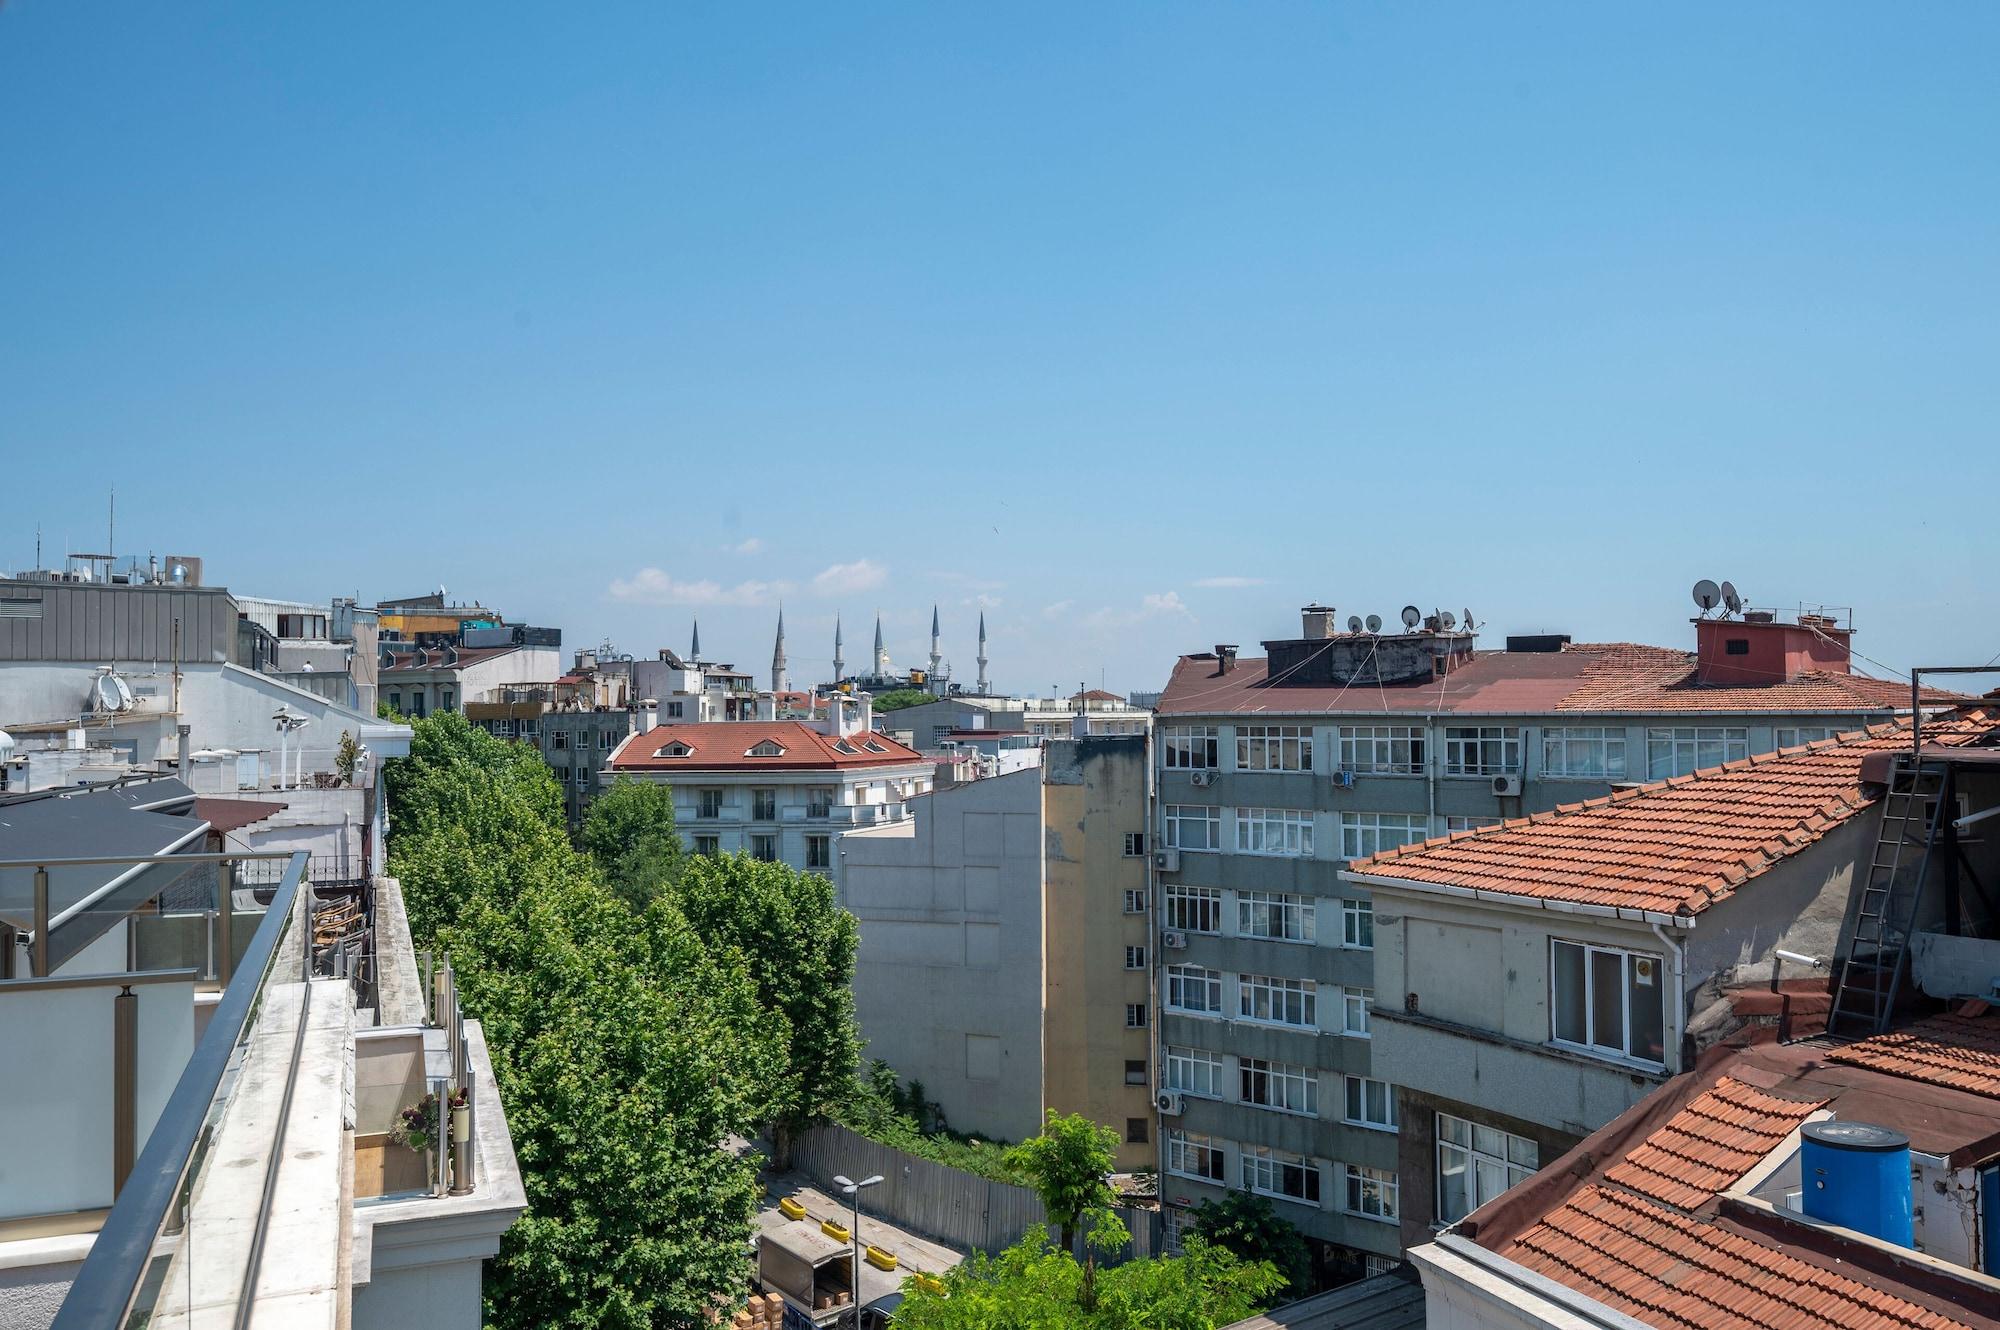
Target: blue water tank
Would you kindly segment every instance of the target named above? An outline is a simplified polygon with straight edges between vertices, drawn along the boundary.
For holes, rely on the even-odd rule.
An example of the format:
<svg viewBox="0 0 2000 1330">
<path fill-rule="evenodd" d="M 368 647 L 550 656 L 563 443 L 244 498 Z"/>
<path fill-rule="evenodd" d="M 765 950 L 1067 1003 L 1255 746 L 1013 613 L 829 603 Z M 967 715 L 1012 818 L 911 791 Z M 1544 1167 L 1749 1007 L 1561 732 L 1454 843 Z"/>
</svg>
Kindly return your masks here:
<svg viewBox="0 0 2000 1330">
<path fill-rule="evenodd" d="M 1909 1140 L 1906 1134 L 1890 1128 L 1859 1122 L 1830 1120 L 1805 1124 L 1801 1130 L 1801 1177 L 1803 1210 L 1810 1218 L 1846 1227 L 1906 1247 L 1913 1246 L 1913 1219 Z"/>
</svg>

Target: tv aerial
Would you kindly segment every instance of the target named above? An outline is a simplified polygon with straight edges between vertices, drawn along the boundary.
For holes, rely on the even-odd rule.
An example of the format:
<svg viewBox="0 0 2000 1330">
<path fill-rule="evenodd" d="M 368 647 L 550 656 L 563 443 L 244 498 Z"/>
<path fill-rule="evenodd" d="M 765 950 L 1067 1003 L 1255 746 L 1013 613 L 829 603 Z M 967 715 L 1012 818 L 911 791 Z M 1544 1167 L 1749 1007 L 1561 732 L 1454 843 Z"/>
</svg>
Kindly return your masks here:
<svg viewBox="0 0 2000 1330">
<path fill-rule="evenodd" d="M 1692 595 L 1695 602 L 1705 615 L 1722 602 L 1722 589 L 1712 580 L 1704 578 L 1695 583 L 1692 589 Z"/>
<path fill-rule="evenodd" d="M 1744 601 L 1732 582 L 1725 581 L 1720 584 L 1720 591 L 1723 603 L 1729 612 L 1733 614 L 1739 614 L 1743 611 Z"/>
<path fill-rule="evenodd" d="M 1368 632 L 1373 633 L 1378 633 L 1382 625 L 1382 620 L 1380 616 L 1375 614 L 1371 614 L 1367 616 L 1365 623 Z"/>
<path fill-rule="evenodd" d="M 1406 605 L 1401 611 L 1400 617 L 1402 622 L 1407 629 L 1415 629 L 1422 621 L 1422 613 L 1416 605 Z"/>
<path fill-rule="evenodd" d="M 1363 621 L 1361 617 L 1357 615 L 1350 615 L 1347 621 L 1348 632 L 1357 634 L 1363 631 Z"/>
</svg>

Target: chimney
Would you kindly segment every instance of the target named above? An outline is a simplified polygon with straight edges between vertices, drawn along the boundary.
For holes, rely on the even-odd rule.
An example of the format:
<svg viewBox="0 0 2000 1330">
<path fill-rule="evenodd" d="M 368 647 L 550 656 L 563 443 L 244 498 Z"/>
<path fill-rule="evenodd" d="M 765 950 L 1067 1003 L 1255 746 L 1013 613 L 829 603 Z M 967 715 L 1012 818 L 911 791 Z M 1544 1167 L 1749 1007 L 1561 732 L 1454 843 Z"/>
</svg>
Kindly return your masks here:
<svg viewBox="0 0 2000 1330">
<path fill-rule="evenodd" d="M 1321 605 L 1316 603 L 1302 607 L 1303 632 L 1302 637 L 1308 640 L 1325 640 L 1334 636 L 1336 629 L 1336 613 L 1334 607 Z"/>
<path fill-rule="evenodd" d="M 640 733 L 648 732 L 658 725 L 658 703 L 656 699 L 648 698 L 641 700 L 638 705 L 638 724 Z"/>
<path fill-rule="evenodd" d="M 1767 611 L 1750 611 L 1741 619 L 1695 619 L 1697 634 L 1697 666 L 1700 683 L 1716 686 L 1751 686 L 1781 683 L 1808 671 L 1842 674 L 1851 673 L 1851 629 L 1839 627 L 1830 616 L 1801 613 L 1797 622 L 1782 622 Z"/>
<path fill-rule="evenodd" d="M 1218 673 L 1226 674 L 1234 669 L 1239 646 L 1232 644 L 1216 644 L 1214 651 L 1220 662 Z"/>
<path fill-rule="evenodd" d="M 190 773 L 190 743 L 191 725 L 182 724 L 177 727 L 177 769 L 179 778 L 184 784 L 188 781 Z"/>
</svg>

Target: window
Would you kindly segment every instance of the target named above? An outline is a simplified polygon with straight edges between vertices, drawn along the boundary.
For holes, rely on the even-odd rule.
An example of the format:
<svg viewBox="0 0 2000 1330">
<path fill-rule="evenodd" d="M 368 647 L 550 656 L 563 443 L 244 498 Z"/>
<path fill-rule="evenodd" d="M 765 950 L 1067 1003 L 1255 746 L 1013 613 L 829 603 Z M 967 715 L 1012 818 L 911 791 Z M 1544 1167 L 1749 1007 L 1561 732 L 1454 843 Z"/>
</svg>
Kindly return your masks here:
<svg viewBox="0 0 2000 1330">
<path fill-rule="evenodd" d="M 1168 1172 L 1195 1179 L 1220 1183 L 1225 1179 L 1225 1164 L 1223 1150 L 1210 1136 L 1173 1129 L 1166 1133 L 1166 1168 Z"/>
<path fill-rule="evenodd" d="M 784 756 L 786 750 L 782 745 L 773 740 L 767 739 L 754 745 L 745 753 L 745 757 L 758 758 L 775 758 Z"/>
<path fill-rule="evenodd" d="M 565 730 L 554 730 L 550 732 L 551 745 L 553 750 L 562 751 L 570 748 L 570 732 Z"/>
<path fill-rule="evenodd" d="M 823 835 L 810 835 L 805 837 L 806 867 L 813 870 L 822 870 L 830 867 L 830 838 Z"/>
<path fill-rule="evenodd" d="M 1353 1037 L 1370 1038 L 1369 1024 L 1374 992 L 1373 988 L 1348 986 L 1341 989 L 1342 1005 L 1342 1034 Z"/>
<path fill-rule="evenodd" d="M 1136 915 L 1146 913 L 1146 893 L 1144 889 L 1126 889 L 1123 894 L 1123 912 L 1128 915 Z"/>
<path fill-rule="evenodd" d="M 1237 893 L 1239 935 L 1284 941 L 1313 942 L 1315 934 L 1315 909 L 1310 897 L 1295 894 L 1245 891 Z"/>
<path fill-rule="evenodd" d="M 397 714 L 404 714 L 402 708 L 402 694 L 398 691 L 392 691 L 387 695 L 391 711 Z"/>
<path fill-rule="evenodd" d="M 1128 1003 L 1125 1007 L 1125 1027 L 1132 1029 L 1143 1029 L 1147 1027 L 1147 1009 L 1145 1004 L 1132 1004 Z"/>
<path fill-rule="evenodd" d="M 711 834 L 693 837 L 694 854 L 713 857 L 719 853 L 719 839 Z"/>
<path fill-rule="evenodd" d="M 1381 852 L 1426 839 L 1428 829 L 1422 814 L 1346 813 L 1341 815 L 1341 853 L 1343 858 L 1350 860 L 1366 858 Z"/>
<path fill-rule="evenodd" d="M 533 717 L 529 717 L 520 720 L 520 733 L 523 738 L 534 738 L 540 734 L 539 720 Z"/>
<path fill-rule="evenodd" d="M 1275 1024 L 1310 1027 L 1316 1025 L 1316 984 L 1311 981 L 1245 974 L 1239 977 L 1239 1016 L 1244 1019 Z"/>
<path fill-rule="evenodd" d="M 1343 899 L 1341 903 L 1343 935 L 1342 942 L 1345 947 L 1360 949 L 1373 949 L 1373 927 L 1372 900 Z"/>
<path fill-rule="evenodd" d="M 443 689 L 440 694 L 440 705 L 442 710 L 449 711 L 454 709 L 455 695 L 454 691 L 450 689 Z"/>
<path fill-rule="evenodd" d="M 1650 779 L 1665 779 L 1748 757 L 1747 729 L 1738 727 L 1656 727 L 1648 731 L 1648 774 Z"/>
<path fill-rule="evenodd" d="M 571 775 L 569 767 L 558 767 L 554 769 L 558 782 L 566 786 L 570 784 L 571 780 Z"/>
<path fill-rule="evenodd" d="M 1543 776 L 1551 777 L 1623 780 L 1626 776 L 1626 734 L 1622 728 L 1602 727 L 1564 727 L 1545 730 L 1543 738 Z"/>
<path fill-rule="evenodd" d="M 1480 776 L 1519 771 L 1521 764 L 1521 731 L 1512 727 L 1475 727 L 1447 727 L 1445 734 L 1445 774 L 1456 776 Z"/>
<path fill-rule="evenodd" d="M 1349 1214 L 1393 1223 L 1399 1219 L 1399 1184 L 1395 1173 L 1348 1164 L 1345 1170 L 1346 1189 L 1345 1208 Z"/>
<path fill-rule="evenodd" d="M 1165 1006 L 1172 1011 L 1203 1015 L 1219 1014 L 1221 1009 L 1221 972 L 1199 966 L 1182 964 L 1164 967 L 1164 984 Z"/>
<path fill-rule="evenodd" d="M 1350 1125 L 1393 1131 L 1397 1125 L 1393 1087 L 1386 1082 L 1372 1078 L 1349 1076 L 1345 1078 L 1345 1121 Z"/>
<path fill-rule="evenodd" d="M 752 789 L 752 821 L 773 821 L 777 819 L 776 790 L 767 788 Z"/>
<path fill-rule="evenodd" d="M 722 817 L 723 791 L 719 789 L 709 788 L 698 790 L 698 817 L 712 819 Z"/>
<path fill-rule="evenodd" d="M 1223 1083 L 1223 1063 L 1220 1056 L 1203 1050 L 1185 1047 L 1167 1046 L 1166 1088 L 1187 1094 L 1207 1098 L 1221 1098 Z"/>
<path fill-rule="evenodd" d="M 1126 1119 L 1125 1142 L 1129 1144 L 1143 1144 L 1149 1140 L 1148 1119 L 1141 1117 Z"/>
<path fill-rule="evenodd" d="M 1168 1254 L 1177 1256 L 1185 1253 L 1182 1243 L 1183 1236 L 1192 1230 L 1192 1212 L 1184 1208 L 1169 1206 L 1162 1208 L 1163 1250 Z"/>
<path fill-rule="evenodd" d="M 1218 729 L 1214 726 L 1179 726 L 1161 728 L 1160 741 L 1163 767 L 1172 770 L 1212 770 L 1218 766 Z"/>
<path fill-rule="evenodd" d="M 1126 1059 L 1124 1065 L 1124 1083 L 1129 1086 L 1146 1086 L 1149 1082 L 1148 1068 L 1145 1059 Z"/>
<path fill-rule="evenodd" d="M 1425 731 L 1419 726 L 1343 726 L 1339 731 L 1341 769 L 1356 773 L 1412 775 L 1422 774 L 1425 769 L 1426 755 Z"/>
<path fill-rule="evenodd" d="M 1259 1193 L 1316 1204 L 1320 1201 L 1320 1176 L 1317 1164 L 1308 1159 L 1263 1147 L 1245 1146 L 1241 1156 L 1241 1182 L 1245 1188 Z"/>
<path fill-rule="evenodd" d="M 665 714 L 670 719 L 684 719 L 684 703 L 676 701 L 666 703 Z"/>
<path fill-rule="evenodd" d="M 813 820 L 823 820 L 829 818 L 834 801 L 834 791 L 827 787 L 812 787 L 807 790 L 807 818 Z"/>
<path fill-rule="evenodd" d="M 1165 890 L 1163 927 L 1189 932 L 1213 934 L 1219 933 L 1222 901 L 1222 892 L 1216 888 L 1170 885 Z"/>
<path fill-rule="evenodd" d="M 1311 856 L 1313 852 L 1313 818 L 1311 813 L 1297 810 L 1262 808 L 1240 808 L 1235 813 L 1236 848 L 1239 853 L 1281 856 Z"/>
<path fill-rule="evenodd" d="M 1167 845 L 1184 850 L 1215 850 L 1220 848 L 1220 809 L 1215 807 L 1172 805 L 1164 805 L 1164 837 Z"/>
<path fill-rule="evenodd" d="M 1551 988 L 1552 1034 L 1555 1042 L 1663 1065 L 1664 1007 L 1658 955 L 1551 940 Z"/>
<path fill-rule="evenodd" d="M 1146 966 L 1146 949 L 1142 946 L 1127 945 L 1125 949 L 1124 968 L 1129 971 L 1145 970 Z"/>
<path fill-rule="evenodd" d="M 1436 1139 L 1438 1184 L 1437 1221 L 1452 1224 L 1533 1174 L 1538 1166 L 1538 1146 L 1534 1141 L 1439 1112 L 1436 1116 Z"/>
<path fill-rule="evenodd" d="M 598 732 L 598 746 L 601 751 L 609 751 L 616 747 L 618 736 L 611 729 L 603 729 Z"/>
<path fill-rule="evenodd" d="M 1501 818 L 1452 815 L 1446 817 L 1446 829 L 1448 833 L 1473 830 L 1500 825 Z"/>
<path fill-rule="evenodd" d="M 425 694 L 420 690 L 411 695 L 411 707 L 407 714 L 415 718 L 423 718 L 426 713 L 426 701 Z"/>
<path fill-rule="evenodd" d="M 1312 766 L 1312 730 L 1310 726 L 1240 726 L 1236 726 L 1236 767 L 1241 770 L 1310 772 Z"/>
<path fill-rule="evenodd" d="M 1736 656 L 1746 656 L 1750 654 L 1750 641 L 1746 638 L 1727 638 L 1725 642 L 1725 655 Z"/>
<path fill-rule="evenodd" d="M 1141 832 L 1131 832 L 1124 835 L 1124 857 L 1142 857 L 1146 854 L 1145 841 L 1145 834 Z"/>
<path fill-rule="evenodd" d="M 1840 726 L 1797 726 L 1775 728 L 1774 739 L 1777 748 L 1790 748 L 1833 738 L 1846 731 Z M 1845 728 L 1858 728 L 1858 725 Z"/>
<path fill-rule="evenodd" d="M 767 834 L 759 834 L 751 837 L 751 850 L 753 858 L 763 862 L 775 862 L 777 858 L 777 837 Z"/>
<path fill-rule="evenodd" d="M 1241 1102 L 1297 1114 L 1312 1115 L 1316 1113 L 1317 1076 L 1311 1069 L 1283 1063 L 1276 1063 L 1254 1058 L 1244 1058 L 1239 1060 L 1239 1095 Z"/>
</svg>

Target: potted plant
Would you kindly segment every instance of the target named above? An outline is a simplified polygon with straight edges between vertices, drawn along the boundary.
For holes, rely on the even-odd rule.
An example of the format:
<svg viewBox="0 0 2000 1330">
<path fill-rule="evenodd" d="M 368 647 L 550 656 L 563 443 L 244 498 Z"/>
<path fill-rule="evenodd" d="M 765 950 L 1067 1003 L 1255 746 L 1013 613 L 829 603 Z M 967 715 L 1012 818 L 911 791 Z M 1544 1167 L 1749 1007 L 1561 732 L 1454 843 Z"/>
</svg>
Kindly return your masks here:
<svg viewBox="0 0 2000 1330">
<path fill-rule="evenodd" d="M 440 1128 L 437 1093 L 429 1093 L 415 1104 L 402 1109 L 390 1134 L 392 1140 L 418 1153 L 427 1153 L 438 1140 Z"/>
</svg>

